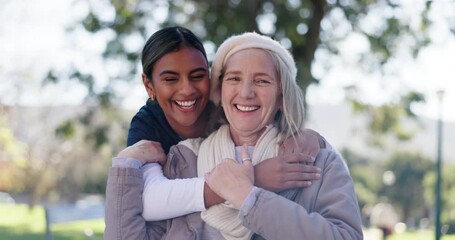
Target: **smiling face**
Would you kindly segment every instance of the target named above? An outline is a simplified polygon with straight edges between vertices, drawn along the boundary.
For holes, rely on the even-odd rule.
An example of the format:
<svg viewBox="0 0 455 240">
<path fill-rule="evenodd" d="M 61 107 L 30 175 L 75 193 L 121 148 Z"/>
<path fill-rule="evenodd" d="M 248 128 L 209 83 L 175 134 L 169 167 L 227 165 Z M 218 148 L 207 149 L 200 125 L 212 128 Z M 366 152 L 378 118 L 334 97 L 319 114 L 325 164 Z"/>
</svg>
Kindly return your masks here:
<svg viewBox="0 0 455 240">
<path fill-rule="evenodd" d="M 230 125 L 231 135 L 236 145 L 244 145 L 242 144 L 254 145 L 264 130 L 266 125 L 272 123 L 277 110 L 281 107 L 281 98 L 278 75 L 273 59 L 268 52 L 258 49 L 242 50 L 230 56 L 226 63 L 221 88 L 221 103 L 227 119 Z"/>
<path fill-rule="evenodd" d="M 167 54 L 160 58 L 154 65 L 152 75 L 152 84 L 146 78 L 143 74 L 143 80 L 150 98 L 153 96 L 162 108 L 167 120 L 173 129 L 182 137 L 193 137 L 192 132 L 199 131 L 205 127 L 200 116 L 208 104 L 210 83 L 209 78 L 208 65 L 202 53 L 197 49 L 190 47 L 182 47 L 181 49 Z"/>
</svg>

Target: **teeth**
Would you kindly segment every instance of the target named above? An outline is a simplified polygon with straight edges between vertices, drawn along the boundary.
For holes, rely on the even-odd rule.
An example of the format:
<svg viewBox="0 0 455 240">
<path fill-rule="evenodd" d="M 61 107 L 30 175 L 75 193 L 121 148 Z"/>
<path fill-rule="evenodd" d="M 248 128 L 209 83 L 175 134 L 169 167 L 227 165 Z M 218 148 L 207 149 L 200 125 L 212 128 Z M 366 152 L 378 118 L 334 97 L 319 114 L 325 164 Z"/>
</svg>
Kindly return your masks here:
<svg viewBox="0 0 455 240">
<path fill-rule="evenodd" d="M 180 106 L 185 107 L 189 107 L 193 106 L 196 102 L 196 100 L 191 100 L 193 101 L 174 101 Z"/>
<path fill-rule="evenodd" d="M 260 107 L 256 106 L 246 106 L 236 105 L 236 106 L 238 110 L 247 112 L 248 111 L 253 111 L 258 109 Z"/>
</svg>

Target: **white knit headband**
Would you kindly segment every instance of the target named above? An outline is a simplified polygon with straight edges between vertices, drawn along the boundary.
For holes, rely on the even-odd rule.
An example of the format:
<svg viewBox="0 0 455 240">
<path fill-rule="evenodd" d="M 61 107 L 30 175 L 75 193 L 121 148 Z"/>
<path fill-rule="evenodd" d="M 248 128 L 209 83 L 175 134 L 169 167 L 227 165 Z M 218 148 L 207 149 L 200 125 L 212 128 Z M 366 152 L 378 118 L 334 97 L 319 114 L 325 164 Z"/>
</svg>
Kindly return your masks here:
<svg viewBox="0 0 455 240">
<path fill-rule="evenodd" d="M 217 105 L 219 104 L 221 91 L 219 77 L 220 77 L 222 69 L 229 57 L 235 53 L 242 50 L 255 48 L 259 49 L 263 49 L 271 51 L 284 62 L 294 80 L 295 80 L 297 71 L 294 59 L 287 49 L 286 49 L 278 42 L 269 37 L 258 34 L 254 32 L 249 32 L 230 37 L 223 42 L 218 49 L 212 63 L 211 74 L 211 86 L 210 99 Z"/>
</svg>

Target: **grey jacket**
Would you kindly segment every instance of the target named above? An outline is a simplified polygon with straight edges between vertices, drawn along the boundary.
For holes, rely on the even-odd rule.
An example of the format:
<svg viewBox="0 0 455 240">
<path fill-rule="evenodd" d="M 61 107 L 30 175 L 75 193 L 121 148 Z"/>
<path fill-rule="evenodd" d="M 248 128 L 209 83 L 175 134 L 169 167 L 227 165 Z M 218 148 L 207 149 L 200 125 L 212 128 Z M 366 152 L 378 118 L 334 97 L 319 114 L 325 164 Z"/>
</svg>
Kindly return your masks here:
<svg viewBox="0 0 455 240">
<path fill-rule="evenodd" d="M 363 239 L 360 214 L 352 179 L 344 162 L 339 154 L 330 148 L 320 149 L 314 164 L 322 169 L 322 176 L 320 180 L 314 181 L 311 187 L 302 189 L 294 202 L 266 190 L 261 189 L 253 206 L 243 219 L 243 225 L 266 239 L 322 239 L 326 240 L 335 239 Z M 128 239 L 222 239 L 221 235 L 214 229 L 203 222 L 200 217 L 200 213 L 195 213 L 165 221 L 153 222 L 145 222 L 141 215 L 142 211 L 142 172 L 136 169 L 128 168 L 111 168 L 109 174 L 106 195 L 106 211 L 105 220 L 106 226 L 104 238 L 109 240 Z M 197 176 L 196 163 L 197 157 L 191 150 L 182 145 L 172 146 L 164 172 L 170 178 L 185 178 Z"/>
</svg>

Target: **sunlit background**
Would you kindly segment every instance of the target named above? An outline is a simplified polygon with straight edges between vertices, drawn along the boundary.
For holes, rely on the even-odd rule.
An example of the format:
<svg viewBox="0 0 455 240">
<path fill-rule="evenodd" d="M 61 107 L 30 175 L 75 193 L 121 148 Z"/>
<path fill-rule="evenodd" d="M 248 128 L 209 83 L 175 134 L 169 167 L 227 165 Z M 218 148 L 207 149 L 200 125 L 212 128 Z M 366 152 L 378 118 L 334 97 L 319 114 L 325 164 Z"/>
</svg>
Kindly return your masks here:
<svg viewBox="0 0 455 240">
<path fill-rule="evenodd" d="M 101 206 L 110 159 L 124 146 L 129 122 L 135 111 L 143 105 L 147 97 L 140 80 L 140 64 L 137 58 L 147 37 L 162 26 L 177 24 L 187 26 L 203 39 L 210 60 L 214 54 L 219 38 L 251 29 L 245 24 L 247 12 L 234 10 L 249 1 L 231 0 L 217 21 L 210 13 L 198 13 L 210 7 L 203 1 L 161 1 L 21 0 L 0 0 L 0 162 L 0 192 L 9 192 L 18 206 L 23 203 L 40 206 L 82 203 L 88 199 L 97 207 Z M 309 72 L 316 81 L 305 82 L 308 111 L 308 126 L 320 132 L 342 152 L 351 169 L 364 216 L 366 239 L 378 239 L 374 221 L 370 219 L 377 205 L 385 210 L 391 230 L 395 239 L 405 239 L 402 234 L 423 231 L 432 239 L 434 228 L 434 189 L 437 148 L 437 120 L 442 119 L 444 129 L 442 158 L 446 173 L 455 169 L 455 77 L 455 4 L 454 0 L 416 1 L 374 1 L 366 4 L 343 0 L 328 0 L 326 13 L 320 24 L 320 43 L 314 54 Z M 256 30 L 275 37 L 290 50 L 306 37 L 311 27 L 307 21 L 314 16 L 308 1 L 289 0 L 280 6 L 268 1 L 257 1 L 258 15 L 253 19 Z M 455 206 L 453 202 L 455 178 L 445 174 L 443 189 L 443 233 L 455 233 Z M 21 220 L 11 221 L 5 215 L 10 208 L 0 208 L 0 240 L 3 232 L 12 239 Z M 103 221 L 81 222 L 83 236 L 100 237 Z M 145 14 L 130 26 L 118 20 L 121 7 L 130 11 L 123 20 L 140 12 Z M 406 202 L 399 190 L 407 185 L 420 190 L 405 193 L 413 195 L 411 209 L 405 209 Z M 44 234 L 45 224 L 19 230 L 33 239 L 32 233 Z M 68 229 L 58 223 L 55 227 L 57 234 L 80 230 Z M 278 18 L 280 11 L 290 11 L 289 23 Z M 283 30 L 283 25 L 292 26 L 292 34 Z M 215 29 L 211 24 L 227 24 Z M 409 169 L 407 160 L 416 167 Z M 228 26 L 229 20 L 239 26 Z M 418 97 L 405 99 L 411 93 Z M 438 99 L 438 91 L 445 93 Z"/>
<path fill-rule="evenodd" d="M 78 105 L 86 95 L 86 88 L 75 83 L 63 83 L 41 87 L 41 81 L 50 69 L 68 70 L 73 63 L 87 71 L 96 72 L 96 87 L 101 89 L 108 83 L 107 76 L 103 76 L 104 71 L 118 71 L 115 66 L 106 66 L 101 56 L 106 46 L 106 42 L 112 38 L 114 33 L 107 31 L 93 35 L 79 28 L 68 34 L 67 29 L 86 16 L 91 7 L 102 18 L 111 20 L 115 17 L 112 9 L 94 1 L 90 5 L 83 1 L 54 1 L 50 0 L 34 1 L 30 0 L 18 1 L 3 0 L 1 11 L 1 69 L 2 83 L 0 87 L 0 101 L 5 104 L 15 104 L 31 106 L 42 105 Z M 418 115 L 436 119 L 438 112 L 438 103 L 436 94 L 437 90 L 445 90 L 443 116 L 446 121 L 455 122 L 455 110 L 449 103 L 455 103 L 455 43 L 453 31 L 453 25 L 455 21 L 455 10 L 451 0 L 434 1 L 428 16 L 433 23 L 427 33 L 431 43 L 421 49 L 419 55 L 415 58 L 410 57 L 406 47 L 411 39 L 402 39 L 403 50 L 382 70 L 390 75 L 384 76 L 378 74 L 367 74 L 356 64 L 360 54 L 369 52 L 369 44 L 363 35 L 356 33 L 350 34 L 339 43 L 341 47 L 338 56 L 328 56 L 323 50 L 317 53 L 313 68 L 314 75 L 321 79 L 321 83 L 310 87 L 308 98 L 310 105 L 330 105 L 343 103 L 345 99 L 344 87 L 357 84 L 364 100 L 376 104 L 390 101 L 399 94 L 410 89 L 423 93 L 427 99 L 425 103 L 417 104 L 413 109 Z M 404 7 L 395 13 L 412 27 L 418 28 L 424 1 L 397 1 Z M 138 73 L 136 80 L 120 91 L 128 92 L 128 97 L 121 105 L 128 109 L 136 109 L 142 105 L 146 94 L 141 87 Z M 389 13 L 385 10 L 377 9 L 367 17 L 362 24 L 371 29 L 381 28 L 381 18 Z M 145 25 L 151 33 L 159 28 L 158 24 L 165 19 L 167 8 L 154 8 L 154 14 L 157 22 L 150 22 Z M 131 35 L 126 46 L 133 51 L 142 51 L 143 39 L 139 36 Z M 268 20 L 266 16 L 258 19 L 259 28 L 266 33 L 273 31 L 274 18 Z M 326 61 L 334 62 L 333 67 L 327 71 L 321 66 Z M 345 31 L 350 28 L 341 24 L 334 30 Z M 321 28 L 331 29 L 330 23 L 323 22 Z M 334 11 L 333 18 L 342 18 L 341 13 Z M 213 55 L 215 47 L 211 45 L 207 50 Z"/>
</svg>

